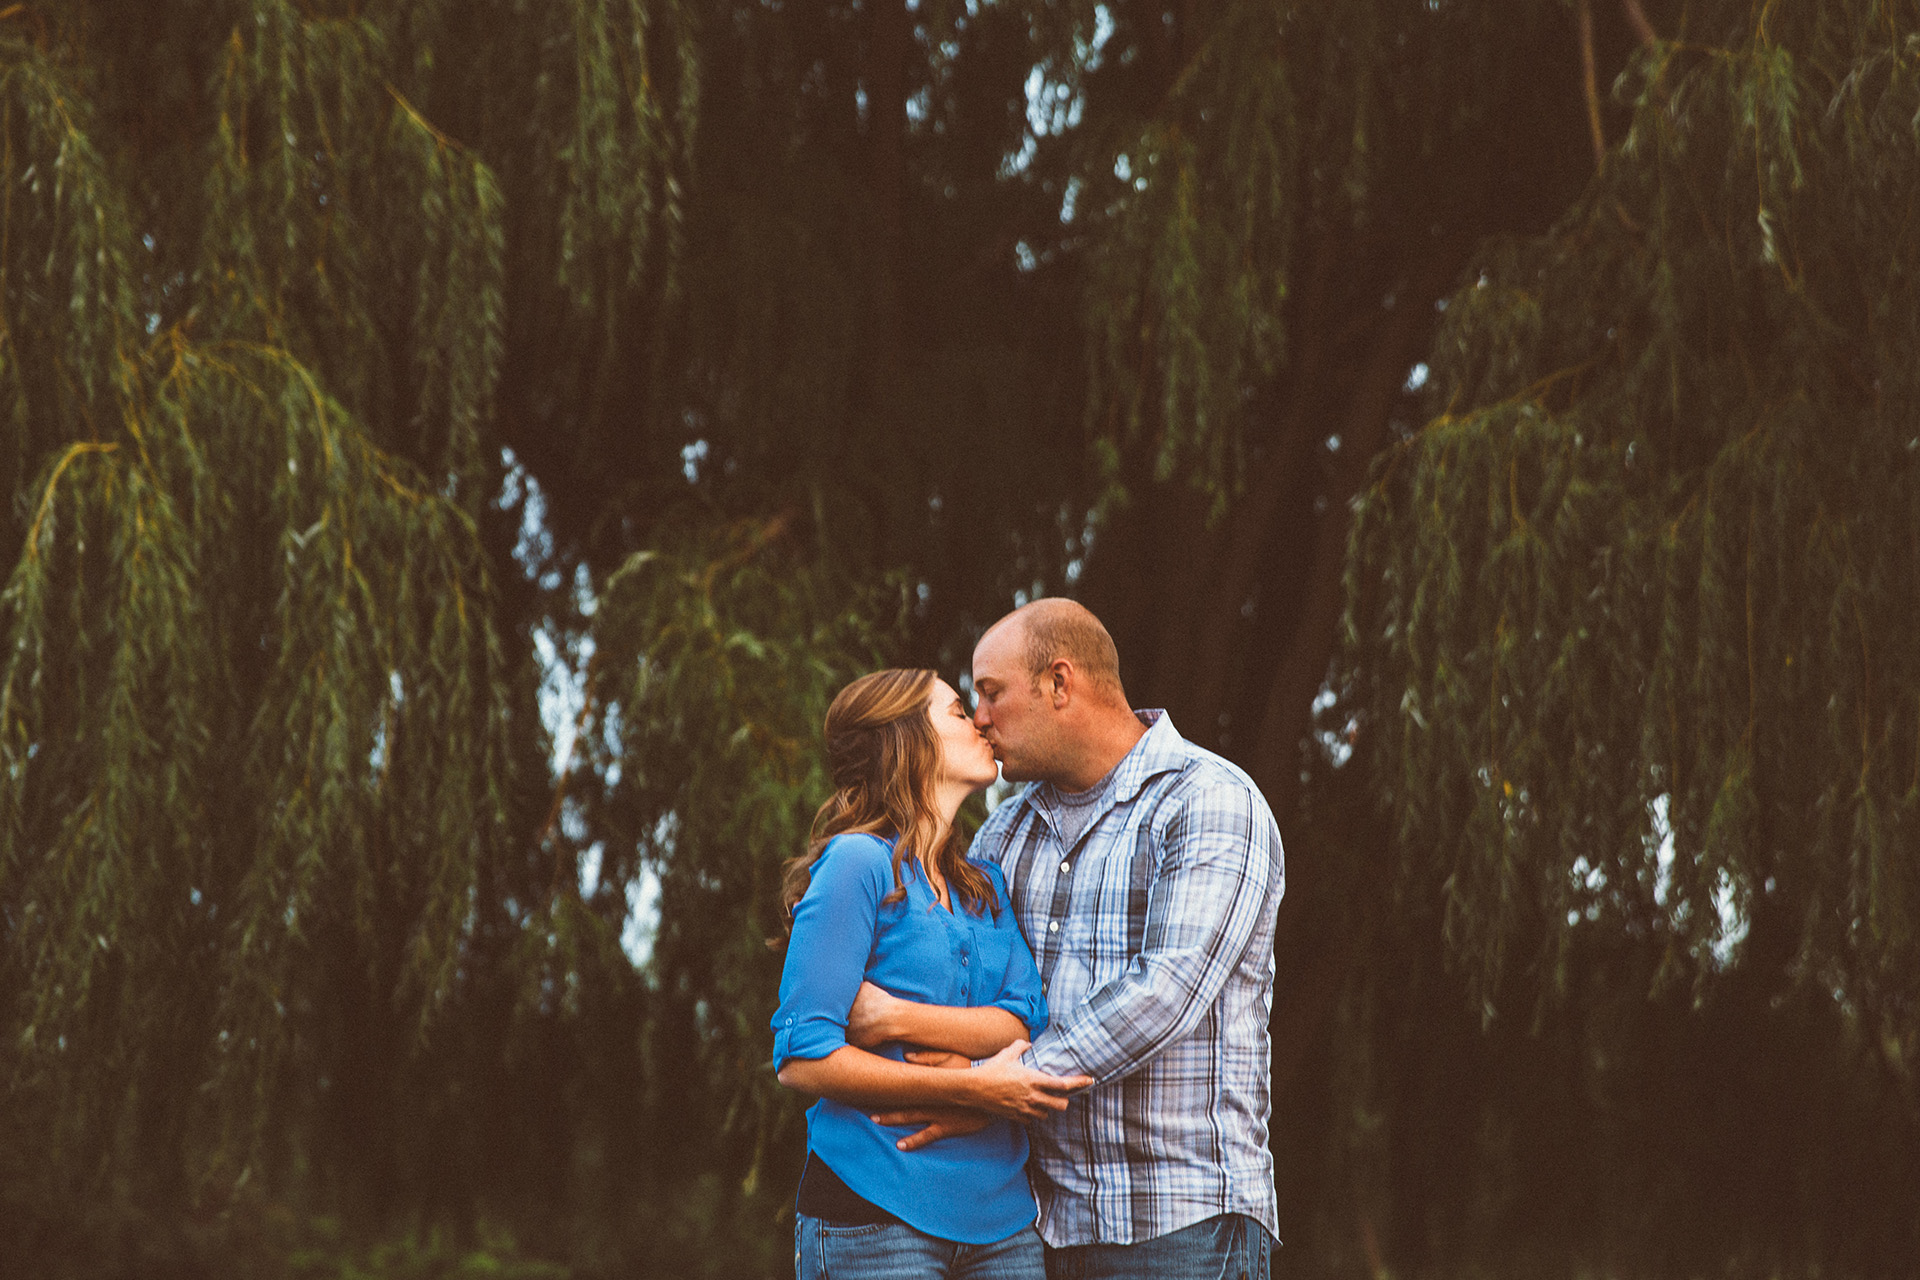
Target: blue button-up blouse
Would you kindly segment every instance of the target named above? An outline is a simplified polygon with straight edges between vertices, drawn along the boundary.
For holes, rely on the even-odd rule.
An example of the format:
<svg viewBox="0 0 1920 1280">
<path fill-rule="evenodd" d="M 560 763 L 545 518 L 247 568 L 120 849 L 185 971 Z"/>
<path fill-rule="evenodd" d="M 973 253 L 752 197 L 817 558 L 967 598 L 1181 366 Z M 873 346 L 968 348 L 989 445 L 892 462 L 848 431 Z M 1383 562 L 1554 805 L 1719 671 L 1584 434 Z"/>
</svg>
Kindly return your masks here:
<svg viewBox="0 0 1920 1280">
<path fill-rule="evenodd" d="M 773 1020 L 775 1070 L 792 1058 L 821 1059 L 844 1046 L 849 1011 L 863 979 L 902 999 L 947 1006 L 998 1006 L 1022 1019 L 1031 1037 L 1043 1030 L 1048 1019 L 1037 968 L 1008 906 L 1010 897 L 998 866 L 976 862 L 992 883 L 997 908 L 973 916 L 956 899 L 954 911 L 943 908 L 915 858 L 903 860 L 904 902 L 880 903 L 894 888 L 891 843 L 873 835 L 835 836 L 812 866 L 809 888 L 796 907 L 780 987 L 781 1005 Z M 1028 1149 L 1025 1128 L 1001 1119 L 975 1134 L 947 1138 L 915 1152 L 899 1152 L 894 1143 L 915 1129 L 876 1125 L 858 1109 L 822 1097 L 808 1112 L 809 1149 L 855 1192 L 926 1234 L 970 1244 L 1000 1240 L 1031 1223 L 1036 1213 L 1025 1171 Z M 873 1052 L 901 1061 L 908 1046 L 892 1041 Z"/>
</svg>

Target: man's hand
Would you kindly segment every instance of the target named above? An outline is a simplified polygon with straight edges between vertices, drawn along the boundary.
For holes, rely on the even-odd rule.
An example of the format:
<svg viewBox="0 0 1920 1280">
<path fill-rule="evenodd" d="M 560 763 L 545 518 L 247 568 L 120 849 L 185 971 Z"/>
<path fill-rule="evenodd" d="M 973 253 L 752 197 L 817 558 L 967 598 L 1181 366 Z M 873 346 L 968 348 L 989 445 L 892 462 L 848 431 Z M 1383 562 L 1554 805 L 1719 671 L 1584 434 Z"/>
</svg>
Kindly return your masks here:
<svg viewBox="0 0 1920 1280">
<path fill-rule="evenodd" d="M 895 1007 L 905 1003 L 871 982 L 862 981 L 849 1012 L 845 1035 L 848 1043 L 861 1048 L 871 1049 L 885 1042 L 901 1038 L 895 1025 Z"/>
<path fill-rule="evenodd" d="M 870 1117 L 876 1124 L 894 1126 L 919 1125 L 924 1126 L 896 1143 L 898 1150 L 911 1151 L 944 1138 L 977 1132 L 1000 1116 L 1024 1122 L 1067 1108 L 1069 1096 L 1093 1083 L 1089 1076 L 1057 1077 L 1020 1065 L 1018 1059 L 1031 1045 L 1019 1039 L 977 1067 L 964 1055 L 935 1050 L 910 1050 L 906 1055 L 908 1062 L 919 1066 L 972 1071 L 969 1093 L 980 1106 L 910 1108 L 875 1114 Z"/>
<path fill-rule="evenodd" d="M 924 1127 L 896 1142 L 896 1147 L 903 1151 L 912 1151 L 946 1137 L 959 1136 L 977 1132 L 993 1122 L 994 1117 L 984 1112 L 963 1108 L 923 1108 L 882 1113 L 869 1117 L 877 1124 L 895 1126 L 920 1125 Z"/>
<path fill-rule="evenodd" d="M 868 1118 L 878 1125 L 923 1125 L 894 1144 L 903 1151 L 915 1151 L 941 1139 L 976 1133 L 1002 1117 L 1024 1123 L 1068 1108 L 1068 1097 L 1093 1083 L 1088 1075 L 1051 1075 L 1020 1065 L 1020 1056 L 1032 1047 L 1023 1040 L 1016 1040 L 976 1067 L 965 1054 L 948 1054 L 942 1050 L 909 1050 L 905 1060 L 917 1066 L 970 1072 L 964 1083 L 968 1103 L 954 1107 L 903 1107 L 897 1111 L 882 1111 Z"/>
<path fill-rule="evenodd" d="M 1070 1095 L 1092 1085 L 1093 1077 L 1082 1075 L 1059 1078 L 1020 1064 L 1019 1059 L 1031 1046 L 1027 1040 L 1016 1040 L 972 1070 L 968 1080 L 967 1103 L 1006 1118 L 1026 1122 L 1066 1110 Z"/>
</svg>

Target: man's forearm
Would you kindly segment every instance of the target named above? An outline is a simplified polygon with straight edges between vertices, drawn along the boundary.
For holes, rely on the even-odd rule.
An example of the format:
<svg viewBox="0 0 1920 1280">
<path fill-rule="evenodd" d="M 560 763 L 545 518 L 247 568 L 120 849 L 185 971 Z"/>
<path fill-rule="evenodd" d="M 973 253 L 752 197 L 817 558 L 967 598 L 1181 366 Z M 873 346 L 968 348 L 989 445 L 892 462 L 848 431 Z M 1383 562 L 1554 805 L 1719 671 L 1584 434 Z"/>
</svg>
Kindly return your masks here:
<svg viewBox="0 0 1920 1280">
<path fill-rule="evenodd" d="M 1191 954 L 1182 956 L 1147 955 L 1124 975 L 1095 991 L 1037 1038 L 1026 1061 L 1039 1070 L 1058 1073 L 1084 1072 L 1103 1084 L 1133 1073 L 1159 1054 L 1166 1046 L 1193 1029 L 1218 997 L 1228 972 L 1219 965 L 1207 965 Z"/>
<path fill-rule="evenodd" d="M 1012 1013 L 994 1006 L 962 1007 L 927 1005 L 899 1000 L 899 1009 L 893 1021 L 897 1032 L 892 1038 L 923 1047 L 948 1051 L 976 1059 L 989 1057 L 1028 1034 L 1026 1026 Z"/>
<path fill-rule="evenodd" d="M 861 987 L 849 1016 L 848 1041 L 864 1047 L 895 1041 L 962 1054 L 971 1059 L 989 1058 L 1016 1040 L 1028 1038 L 1028 1029 L 1017 1015 L 995 1005 L 962 1007 L 922 1004 L 891 995 L 869 982 Z"/>
<path fill-rule="evenodd" d="M 1138 946 L 1108 981 L 1075 999 L 1060 1001 L 1046 1031 L 1036 1038 L 1030 1061 L 1041 1070 L 1084 1072 L 1104 1084 L 1141 1068 L 1171 1043 L 1192 1031 L 1220 998 L 1258 930 L 1270 925 L 1283 885 L 1277 832 L 1263 839 L 1257 813 L 1249 809 L 1233 821 L 1225 810 L 1209 813 L 1205 824 L 1172 827 L 1162 849 L 1163 863 L 1150 891 Z"/>
</svg>

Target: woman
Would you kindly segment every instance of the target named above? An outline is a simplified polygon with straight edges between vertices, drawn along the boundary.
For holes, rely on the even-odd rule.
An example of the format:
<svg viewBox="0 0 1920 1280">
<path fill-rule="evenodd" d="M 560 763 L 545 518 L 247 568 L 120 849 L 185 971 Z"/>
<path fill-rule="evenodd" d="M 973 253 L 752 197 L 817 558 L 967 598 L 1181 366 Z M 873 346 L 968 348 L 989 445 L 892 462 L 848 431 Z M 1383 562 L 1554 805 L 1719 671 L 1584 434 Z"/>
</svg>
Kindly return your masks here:
<svg viewBox="0 0 1920 1280">
<path fill-rule="evenodd" d="M 1032 1226 L 1036 1210 L 1025 1178 L 1026 1134 L 1016 1121 L 1066 1107 L 1066 1095 L 1091 1081 L 1045 1076 L 1016 1062 L 1047 1020 L 1039 975 L 1012 916 L 1000 870 L 965 858 L 965 840 L 952 824 L 962 802 L 996 778 L 995 758 L 951 687 L 926 670 L 886 670 L 860 678 L 841 691 L 828 710 L 825 728 L 834 793 L 817 814 L 808 852 L 788 864 L 784 894 L 792 924 L 776 1017 L 774 1063 L 782 1084 L 822 1096 L 808 1112 L 809 1146 L 797 1204 L 796 1265 L 799 1280 L 927 1277 L 942 1280 L 1043 1280 L 1042 1246 Z M 963 1105 L 1002 1116 L 974 1134 L 951 1137 L 909 1154 L 896 1145 L 911 1129 L 882 1127 L 867 1117 L 869 1109 Z M 968 1071 L 905 1062 L 914 1005 L 964 1007 L 961 1042 L 940 1046 L 989 1061 Z M 899 998 L 902 1038 L 863 1048 L 847 1040 L 848 1011 L 863 981 Z"/>
</svg>

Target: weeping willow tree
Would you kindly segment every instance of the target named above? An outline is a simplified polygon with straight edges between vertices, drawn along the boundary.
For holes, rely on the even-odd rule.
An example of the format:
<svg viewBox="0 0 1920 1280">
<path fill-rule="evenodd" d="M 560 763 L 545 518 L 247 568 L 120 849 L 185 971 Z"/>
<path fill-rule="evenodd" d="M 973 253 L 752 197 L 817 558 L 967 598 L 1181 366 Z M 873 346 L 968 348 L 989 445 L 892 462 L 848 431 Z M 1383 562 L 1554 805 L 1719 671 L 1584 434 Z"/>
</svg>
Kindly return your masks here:
<svg viewBox="0 0 1920 1280">
<path fill-rule="evenodd" d="M 1297 878 L 1280 934 L 1275 1135 L 1289 1256 L 1326 1271 L 1893 1272 L 1912 1251 L 1912 675 L 1896 612 L 1910 597 L 1914 115 L 1910 7 L 1365 0 L 1291 8 L 1262 0 L 940 3 L 893 0 L 70 1 L 0 8 L 0 476 L 7 487 L 0 685 L 0 1246 L 92 1274 L 437 1266 L 501 1227 L 585 1275 L 779 1274 L 799 1112 L 766 1071 L 778 862 L 798 848 L 821 782 L 810 736 L 835 685 L 883 659 L 959 666 L 977 629 L 1025 594 L 1078 590 L 1115 628 L 1135 696 L 1249 767 L 1282 815 Z M 1329 688 L 1355 493 L 1351 654 Z M 415 1233 L 340 1261 L 326 1242 Z"/>
<path fill-rule="evenodd" d="M 642 1192 L 686 1255 L 661 1264 L 663 1274 L 710 1268 L 714 1242 L 686 1232 L 738 1233 L 726 1267 L 778 1274 L 788 1265 L 788 1242 L 772 1227 L 797 1177 L 806 1137 L 797 1099 L 773 1079 L 767 1048 L 768 997 L 777 987 L 786 931 L 781 865 L 803 847 L 815 808 L 830 790 L 819 735 L 829 701 L 854 676 L 881 666 L 898 643 L 899 595 L 850 576 L 789 511 L 761 521 L 676 523 L 607 577 L 592 619 L 575 751 L 561 778 L 548 838 L 561 866 L 587 868 L 568 915 L 580 937 L 600 939 L 604 960 L 592 973 L 632 981 L 630 956 L 610 944 L 636 923 L 635 905 L 643 896 L 645 1019 L 638 1044 L 641 1088 L 661 1121 L 613 1159 L 634 1163 Z M 695 1179 L 662 1152 L 701 1150 Z M 678 1197 L 697 1223 L 658 1210 Z M 611 1089 L 633 1090 L 636 1081 L 615 1078 Z"/>
<path fill-rule="evenodd" d="M 1380 1124 L 1349 1163 L 1375 1217 L 1407 1251 L 1523 1260 L 1548 1228 L 1610 1265 L 1732 1265 L 1740 1274 L 1906 1274 L 1916 1239 L 1920 963 L 1914 909 L 1920 902 L 1920 657 L 1909 623 L 1920 588 L 1920 292 L 1920 66 L 1911 5 L 1689 6 L 1673 40 L 1651 42 L 1616 88 L 1632 118 L 1587 191 L 1547 236 L 1491 244 L 1447 303 L 1432 357 L 1428 421 L 1378 458 L 1357 519 L 1349 570 L 1348 695 L 1389 821 L 1379 905 L 1400 920 L 1376 941 L 1426 927 L 1444 942 L 1447 976 L 1374 975 L 1353 987 L 1355 1104 Z M 1468 1152 L 1464 1228 L 1417 1228 L 1404 1202 L 1422 1088 L 1383 1048 L 1423 995 L 1469 1009 L 1509 1057 L 1448 1101 L 1471 1117 L 1450 1127 Z M 1606 1176 L 1636 1141 L 1645 1163 L 1627 1179 Z M 1527 1078 L 1560 1101 L 1541 1107 L 1515 1096 Z M 1474 1056 L 1428 1040 L 1442 1062 Z"/>
<path fill-rule="evenodd" d="M 1081 408 L 1096 475 L 1082 593 L 1114 630 L 1140 698 L 1165 706 L 1188 734 L 1246 765 L 1287 825 L 1296 821 L 1312 707 L 1337 646 L 1350 497 L 1365 483 L 1367 462 L 1417 410 L 1404 384 L 1431 341 L 1435 310 L 1483 237 L 1542 231 L 1578 193 L 1592 165 L 1585 143 L 1576 26 L 1565 8 L 1389 1 L 1298 7 L 1225 0 L 1215 4 L 1094 6 L 1046 66 L 1065 93 L 1036 155 L 1061 165 L 1057 188 L 1072 212 L 1044 249 L 1076 278 L 1088 372 Z M 1619 9 L 1608 4 L 1598 57 L 1619 59 Z"/>
<path fill-rule="evenodd" d="M 497 401 L 505 343 L 510 190 L 546 236 L 519 235 L 512 252 L 544 279 L 560 338 L 592 341 L 605 295 L 634 293 L 675 210 L 671 176 L 690 117 L 673 7 L 259 3 L 14 5 L 0 16 L 0 466 L 14 503 L 0 534 L 6 662 L 0 676 L 0 1069 L 6 1073 L 7 1217 L 112 1226 L 138 1214 L 215 1214 L 252 1186 L 327 1206 L 387 1199 L 398 1187 L 392 1142 L 482 934 L 500 931 L 517 880 L 516 787 L 539 740 L 522 640 L 499 606 Z M 459 60 L 476 17 L 503 24 L 502 59 L 535 59 L 517 80 Z"/>
</svg>

